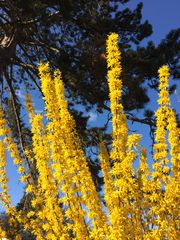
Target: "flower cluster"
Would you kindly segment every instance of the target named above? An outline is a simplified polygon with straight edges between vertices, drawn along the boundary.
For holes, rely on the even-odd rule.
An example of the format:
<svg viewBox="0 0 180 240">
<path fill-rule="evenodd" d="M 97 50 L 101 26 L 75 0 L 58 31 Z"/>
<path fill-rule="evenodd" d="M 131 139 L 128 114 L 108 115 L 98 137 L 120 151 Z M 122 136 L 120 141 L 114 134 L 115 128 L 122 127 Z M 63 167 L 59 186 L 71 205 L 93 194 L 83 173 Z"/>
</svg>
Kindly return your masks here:
<svg viewBox="0 0 180 240">
<path fill-rule="evenodd" d="M 30 231 L 38 240 L 76 240 L 109 240 L 142 239 L 147 240 L 178 239 L 178 226 L 179 222 L 178 215 L 179 196 L 180 143 L 180 130 L 177 125 L 175 113 L 171 107 L 168 91 L 169 68 L 165 65 L 159 69 L 159 108 L 156 113 L 156 122 L 155 143 L 153 147 L 153 171 L 148 163 L 146 149 L 140 146 L 141 135 L 137 134 L 129 134 L 126 116 L 121 102 L 123 85 L 122 80 L 121 53 L 118 46 L 118 34 L 112 33 L 107 40 L 107 59 L 110 105 L 112 116 L 112 147 L 108 149 L 105 142 L 100 142 L 100 152 L 99 156 L 104 182 L 104 202 L 96 189 L 81 142 L 76 129 L 76 123 L 69 111 L 62 79 L 61 73 L 58 69 L 52 74 L 48 64 L 40 63 L 39 68 L 39 76 L 44 99 L 46 112 L 45 116 L 35 113 L 30 94 L 26 93 L 26 106 L 31 126 L 32 138 L 32 145 L 23 150 L 23 155 L 19 152 L 19 147 L 13 139 L 11 132 L 6 123 L 2 107 L 0 109 L 0 198 L 9 220 L 9 227 L 8 231 L 0 220 L 0 238 L 22 239 L 18 229 Z M 26 184 L 25 191 L 32 196 L 31 207 L 27 212 L 19 211 L 12 205 L 8 188 L 8 178 L 6 172 L 6 152 L 9 152 L 20 175 L 20 180 Z M 37 172 L 37 180 L 32 176 L 31 169 L 26 168 L 34 165 Z M 138 159 L 139 166 L 136 170 L 132 164 Z"/>
</svg>

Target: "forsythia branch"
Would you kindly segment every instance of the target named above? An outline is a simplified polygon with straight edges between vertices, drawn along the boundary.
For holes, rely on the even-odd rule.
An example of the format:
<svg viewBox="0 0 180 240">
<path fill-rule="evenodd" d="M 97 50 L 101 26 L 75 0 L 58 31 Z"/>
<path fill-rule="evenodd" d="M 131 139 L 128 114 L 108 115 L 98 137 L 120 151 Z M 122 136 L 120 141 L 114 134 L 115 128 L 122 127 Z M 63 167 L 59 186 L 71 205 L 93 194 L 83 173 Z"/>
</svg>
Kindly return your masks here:
<svg viewBox="0 0 180 240">
<path fill-rule="evenodd" d="M 20 229 L 29 232 L 38 240 L 46 239 L 51 240 L 131 240 L 138 239 L 147 240 L 178 239 L 179 189 L 180 180 L 179 176 L 180 162 L 180 130 L 177 125 L 175 113 L 172 109 L 168 92 L 169 68 L 163 65 L 159 70 L 159 97 L 158 101 L 159 107 L 155 114 L 156 120 L 155 142 L 153 146 L 153 165 L 149 165 L 147 150 L 139 144 L 142 137 L 138 134 L 129 134 L 127 120 L 143 123 L 155 127 L 154 123 L 146 119 L 138 119 L 126 114 L 120 100 L 122 96 L 122 79 L 121 54 L 118 44 L 118 35 L 113 33 L 108 36 L 107 43 L 107 59 L 110 108 L 112 115 L 112 144 L 111 149 L 107 150 L 105 142 L 101 142 L 99 156 L 104 183 L 103 194 L 104 202 L 101 198 L 95 187 L 81 143 L 76 128 L 76 124 L 68 109 L 68 104 L 65 95 L 61 73 L 58 69 L 52 75 L 48 64 L 40 63 L 39 68 L 39 76 L 45 105 L 46 115 L 36 114 L 32 102 L 30 94 L 26 94 L 26 106 L 32 130 L 32 149 L 27 149 L 21 142 L 25 155 L 29 162 L 35 164 L 38 172 L 38 180 L 35 184 L 31 171 L 29 175 L 25 160 L 27 159 L 21 157 L 17 146 L 12 137 L 11 131 L 7 126 L 2 108 L 0 106 L 0 185 L 1 189 L 0 200 L 3 204 L 9 222 L 8 229 L 0 220 L 0 238 L 22 240 Z M 14 162 L 17 166 L 21 181 L 26 184 L 26 192 L 32 195 L 31 208 L 26 213 L 19 211 L 12 205 L 9 193 L 6 163 L 6 152 L 10 153 Z M 135 169 L 134 162 L 139 161 L 139 166 Z"/>
</svg>

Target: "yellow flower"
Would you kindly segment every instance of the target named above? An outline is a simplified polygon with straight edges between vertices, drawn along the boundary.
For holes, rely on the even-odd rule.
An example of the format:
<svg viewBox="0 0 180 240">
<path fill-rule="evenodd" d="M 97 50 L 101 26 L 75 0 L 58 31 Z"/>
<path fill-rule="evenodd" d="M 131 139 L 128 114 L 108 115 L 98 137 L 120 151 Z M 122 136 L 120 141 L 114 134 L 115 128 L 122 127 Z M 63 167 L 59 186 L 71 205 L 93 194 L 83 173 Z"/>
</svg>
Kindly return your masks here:
<svg viewBox="0 0 180 240">
<path fill-rule="evenodd" d="M 19 166 L 18 171 L 20 173 L 24 173 L 26 170 L 27 169 L 23 166 Z"/>
<path fill-rule="evenodd" d="M 167 89 L 169 84 L 168 83 L 168 79 L 170 74 L 169 72 L 169 68 L 166 66 L 162 66 L 158 71 L 160 80 L 159 89 L 160 90 L 158 103 L 161 104 L 166 105 L 170 105 L 168 89 Z"/>
<path fill-rule="evenodd" d="M 34 216 L 35 214 L 35 212 L 33 211 L 31 211 L 27 213 L 27 217 L 30 218 Z"/>
<path fill-rule="evenodd" d="M 29 193 L 34 191 L 35 190 L 33 185 L 32 184 L 28 184 L 26 188 L 26 192 Z"/>
</svg>

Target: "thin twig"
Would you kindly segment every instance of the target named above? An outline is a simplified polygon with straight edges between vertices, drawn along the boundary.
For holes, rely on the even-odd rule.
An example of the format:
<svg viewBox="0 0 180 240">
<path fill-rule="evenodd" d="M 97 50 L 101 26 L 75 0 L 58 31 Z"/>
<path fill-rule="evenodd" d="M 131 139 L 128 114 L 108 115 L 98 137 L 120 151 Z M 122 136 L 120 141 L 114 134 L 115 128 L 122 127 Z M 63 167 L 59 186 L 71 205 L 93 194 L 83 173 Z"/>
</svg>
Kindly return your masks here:
<svg viewBox="0 0 180 240">
<path fill-rule="evenodd" d="M 9 77 L 8 73 L 5 69 L 4 71 L 4 75 L 8 86 L 11 94 L 12 100 L 12 104 L 15 117 L 18 133 L 20 145 L 23 152 L 24 157 L 28 165 L 29 170 L 31 173 L 32 178 L 34 181 L 33 176 L 33 174 L 29 160 L 26 158 L 25 153 L 25 146 L 23 138 L 21 129 L 20 118 L 17 111 L 16 104 L 17 106 L 16 100 L 16 96 L 14 90 L 12 86 L 11 81 Z"/>
</svg>

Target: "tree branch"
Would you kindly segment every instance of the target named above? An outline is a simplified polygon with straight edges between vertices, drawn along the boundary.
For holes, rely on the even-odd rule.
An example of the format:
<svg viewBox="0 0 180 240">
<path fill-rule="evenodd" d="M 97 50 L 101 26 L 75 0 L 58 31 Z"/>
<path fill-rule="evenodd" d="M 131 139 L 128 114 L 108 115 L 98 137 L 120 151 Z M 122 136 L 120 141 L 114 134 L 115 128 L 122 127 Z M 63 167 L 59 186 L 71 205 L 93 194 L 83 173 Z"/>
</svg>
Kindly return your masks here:
<svg viewBox="0 0 180 240">
<path fill-rule="evenodd" d="M 59 51 L 59 49 L 48 45 L 48 43 L 44 43 L 39 41 L 35 42 L 28 42 L 29 45 L 31 45 L 35 46 L 33 45 L 38 46 L 36 45 L 40 46 L 48 48 L 48 49 L 58 53 Z"/>
<path fill-rule="evenodd" d="M 149 125 L 151 127 L 155 127 L 156 126 L 154 121 L 146 118 L 142 119 L 140 119 L 132 115 L 130 115 L 126 114 L 127 120 L 129 120 L 133 122 L 136 122 L 141 123 L 147 125 Z M 110 112 L 110 108 L 107 106 L 103 104 L 102 107 L 106 110 Z"/>
<path fill-rule="evenodd" d="M 32 73 L 37 76 L 38 74 L 37 68 L 34 66 L 30 64 L 23 63 L 17 56 L 16 59 L 18 61 L 12 63 L 17 66 L 21 66 L 31 78 L 31 79 L 35 85 L 42 95 L 43 95 L 41 88 L 37 82 L 35 78 L 36 77 L 33 77 Z"/>
<path fill-rule="evenodd" d="M 34 180 L 33 176 L 34 176 L 33 172 L 31 170 L 31 165 L 28 159 L 26 158 L 25 153 L 25 144 L 23 138 L 21 129 L 20 118 L 18 114 L 16 106 L 17 106 L 16 97 L 14 90 L 12 86 L 12 84 L 7 71 L 5 69 L 4 71 L 4 75 L 8 86 L 11 94 L 12 100 L 12 104 L 15 117 L 17 127 L 18 131 L 19 139 L 21 148 L 23 152 L 24 156 L 24 158 L 25 158 L 28 165 L 29 170 L 31 173 L 32 179 Z"/>
</svg>

